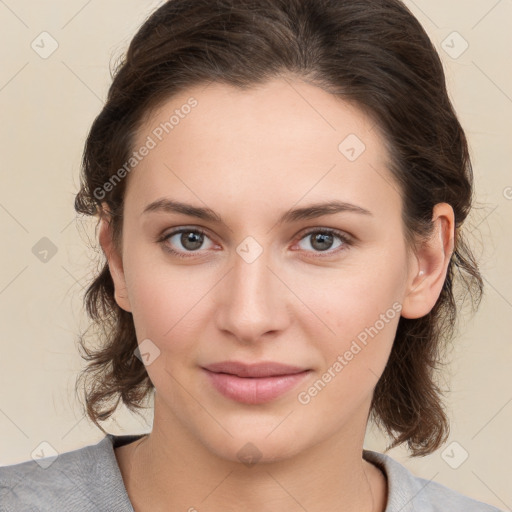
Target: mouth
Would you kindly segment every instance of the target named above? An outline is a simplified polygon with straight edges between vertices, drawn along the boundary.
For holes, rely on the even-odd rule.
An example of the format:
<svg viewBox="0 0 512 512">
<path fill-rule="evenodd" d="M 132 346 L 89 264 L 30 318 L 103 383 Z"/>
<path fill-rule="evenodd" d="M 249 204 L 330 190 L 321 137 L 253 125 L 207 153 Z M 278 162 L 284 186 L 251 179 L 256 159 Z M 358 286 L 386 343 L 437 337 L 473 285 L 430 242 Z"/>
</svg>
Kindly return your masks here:
<svg viewBox="0 0 512 512">
<path fill-rule="evenodd" d="M 226 398 L 245 404 L 262 404 L 273 400 L 296 387 L 312 370 L 296 366 L 292 366 L 274 362 L 266 362 L 247 364 L 234 361 L 226 361 L 209 365 L 201 368 L 212 386 Z"/>
</svg>

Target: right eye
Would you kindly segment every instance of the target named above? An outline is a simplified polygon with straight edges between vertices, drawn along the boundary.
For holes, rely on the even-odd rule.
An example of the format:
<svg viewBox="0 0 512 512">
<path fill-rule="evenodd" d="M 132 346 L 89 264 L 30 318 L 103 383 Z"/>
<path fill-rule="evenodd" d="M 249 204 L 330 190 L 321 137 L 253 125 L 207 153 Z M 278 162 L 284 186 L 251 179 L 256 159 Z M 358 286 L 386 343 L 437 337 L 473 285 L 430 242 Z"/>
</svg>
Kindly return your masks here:
<svg viewBox="0 0 512 512">
<path fill-rule="evenodd" d="M 185 258 L 194 256 L 204 243 L 205 237 L 209 239 L 205 231 L 197 228 L 179 228 L 168 233 L 161 238 L 158 242 L 162 243 L 165 250 L 178 257 Z M 178 246 L 178 249 L 174 248 Z"/>
</svg>

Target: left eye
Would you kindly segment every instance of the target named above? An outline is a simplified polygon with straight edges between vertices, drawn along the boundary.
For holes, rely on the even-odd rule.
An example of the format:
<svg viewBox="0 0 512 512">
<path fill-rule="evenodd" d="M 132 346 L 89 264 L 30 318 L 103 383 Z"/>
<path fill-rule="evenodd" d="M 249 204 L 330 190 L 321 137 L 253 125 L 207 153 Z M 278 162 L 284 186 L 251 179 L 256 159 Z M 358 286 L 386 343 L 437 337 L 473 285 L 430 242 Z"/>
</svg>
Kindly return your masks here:
<svg viewBox="0 0 512 512">
<path fill-rule="evenodd" d="M 313 248 L 315 252 L 325 252 L 332 248 L 333 242 L 336 237 L 340 242 L 338 245 L 334 247 L 334 250 L 328 252 L 334 252 L 342 246 L 350 246 L 348 237 L 337 231 L 329 229 L 316 229 L 305 234 L 305 236 L 300 240 L 310 240 L 309 246 Z"/>
</svg>

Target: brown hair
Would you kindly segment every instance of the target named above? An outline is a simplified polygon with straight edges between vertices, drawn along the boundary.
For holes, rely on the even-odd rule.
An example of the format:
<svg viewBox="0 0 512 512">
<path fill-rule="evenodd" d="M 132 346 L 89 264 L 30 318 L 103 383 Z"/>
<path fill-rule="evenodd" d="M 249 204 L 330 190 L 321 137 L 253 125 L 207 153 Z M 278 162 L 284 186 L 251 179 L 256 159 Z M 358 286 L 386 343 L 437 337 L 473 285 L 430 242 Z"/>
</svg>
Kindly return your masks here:
<svg viewBox="0 0 512 512">
<path fill-rule="evenodd" d="M 442 350 L 453 336 L 459 306 L 454 288 L 460 278 L 464 297 L 470 292 L 473 306 L 480 303 L 484 283 L 460 228 L 472 207 L 473 177 L 466 138 L 448 96 L 442 64 L 428 36 L 411 12 L 397 0 L 169 0 L 149 17 L 132 40 L 125 57 L 116 70 L 106 104 L 93 123 L 85 145 L 80 188 L 75 200 L 75 211 L 88 215 L 102 215 L 101 202 L 108 204 L 115 245 L 121 247 L 125 179 L 106 193 L 104 185 L 130 157 L 137 130 L 151 112 L 178 92 L 198 83 L 220 82 L 246 89 L 275 77 L 293 75 L 357 105 L 376 121 L 391 154 L 390 170 L 399 186 L 403 200 L 402 215 L 408 246 L 414 249 L 416 243 L 432 233 L 432 212 L 435 204 L 445 202 L 453 206 L 456 226 L 454 248 L 440 297 L 430 313 L 419 319 L 400 318 L 391 356 L 375 389 L 370 414 L 394 441 L 387 449 L 406 442 L 414 457 L 435 451 L 448 438 L 449 424 L 441 402 L 443 392 L 435 380 L 437 368 L 442 365 Z M 102 331 L 101 346 L 95 350 L 86 348 L 83 335 L 79 340 L 89 364 L 78 377 L 75 392 L 81 380 L 87 377 L 84 388 L 87 415 L 105 433 L 99 422 L 111 416 L 121 401 L 134 412 L 154 388 L 142 362 L 134 354 L 137 344 L 132 314 L 120 308 L 114 298 L 114 285 L 106 262 L 88 288 L 84 298 L 87 312 Z"/>
</svg>

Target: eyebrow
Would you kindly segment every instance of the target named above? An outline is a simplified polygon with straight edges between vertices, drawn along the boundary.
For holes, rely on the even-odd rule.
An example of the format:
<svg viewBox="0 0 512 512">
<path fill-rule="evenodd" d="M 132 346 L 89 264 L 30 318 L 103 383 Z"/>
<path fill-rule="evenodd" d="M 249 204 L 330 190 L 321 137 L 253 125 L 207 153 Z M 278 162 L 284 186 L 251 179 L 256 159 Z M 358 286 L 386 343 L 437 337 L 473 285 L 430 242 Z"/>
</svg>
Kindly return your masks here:
<svg viewBox="0 0 512 512">
<path fill-rule="evenodd" d="M 326 215 L 330 215 L 338 213 L 347 212 L 373 216 L 370 211 L 358 205 L 336 200 L 327 202 L 311 204 L 305 207 L 291 209 L 285 212 L 278 221 L 277 224 L 289 223 L 304 220 L 312 219 Z M 171 213 L 178 213 L 197 218 L 214 223 L 220 223 L 225 224 L 221 217 L 211 209 L 206 207 L 200 207 L 177 201 L 166 198 L 162 198 L 155 201 L 146 206 L 141 215 L 152 212 Z"/>
</svg>

